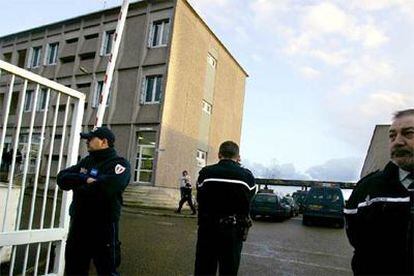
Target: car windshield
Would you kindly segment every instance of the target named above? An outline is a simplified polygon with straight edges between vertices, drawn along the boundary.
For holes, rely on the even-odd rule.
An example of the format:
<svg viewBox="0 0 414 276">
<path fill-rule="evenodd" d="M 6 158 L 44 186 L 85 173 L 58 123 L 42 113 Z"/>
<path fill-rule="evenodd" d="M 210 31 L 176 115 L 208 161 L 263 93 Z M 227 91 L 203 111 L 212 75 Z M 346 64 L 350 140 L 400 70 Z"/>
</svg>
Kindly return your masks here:
<svg viewBox="0 0 414 276">
<path fill-rule="evenodd" d="M 257 197 L 256 195 L 255 202 L 262 203 L 275 203 L 277 202 L 277 198 L 276 196 L 272 196 L 258 195 Z"/>
<path fill-rule="evenodd" d="M 340 205 L 342 200 L 342 196 L 340 190 L 334 189 L 327 189 L 326 192 L 326 196 L 325 194 L 326 201 L 330 203 L 330 204 L 339 205 Z"/>
<path fill-rule="evenodd" d="M 339 205 L 341 204 L 341 197 L 342 199 L 341 191 L 338 189 L 333 189 L 315 188 L 310 191 L 307 198 L 307 203 L 310 204 L 319 204 L 326 203 L 330 204 Z"/>
<path fill-rule="evenodd" d="M 323 202 L 324 196 L 324 190 L 322 189 L 311 189 L 309 193 L 307 198 L 307 202 L 313 204 L 319 204 Z"/>
</svg>

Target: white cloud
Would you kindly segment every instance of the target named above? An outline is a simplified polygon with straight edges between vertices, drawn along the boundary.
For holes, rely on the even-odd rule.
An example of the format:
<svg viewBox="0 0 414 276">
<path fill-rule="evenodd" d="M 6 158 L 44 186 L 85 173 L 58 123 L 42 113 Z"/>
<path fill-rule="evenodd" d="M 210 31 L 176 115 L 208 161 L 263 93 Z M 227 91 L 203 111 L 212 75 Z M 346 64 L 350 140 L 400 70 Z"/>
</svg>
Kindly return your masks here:
<svg viewBox="0 0 414 276">
<path fill-rule="evenodd" d="M 320 49 L 317 49 L 309 51 L 309 55 L 320 60 L 329 65 L 333 65 L 334 66 L 343 64 L 348 61 L 348 58 L 345 51 L 335 51 L 337 52 L 332 51 L 328 51 Z"/>
<path fill-rule="evenodd" d="M 328 2 L 325 2 L 320 4 L 310 7 L 303 21 L 303 27 L 316 34 L 321 33 L 329 33 L 338 32 L 342 33 L 345 32 L 350 21 L 349 17 L 344 11 L 333 4 Z"/>
<path fill-rule="evenodd" d="M 359 32 L 359 36 L 361 40 L 363 46 L 367 48 L 373 48 L 378 47 L 389 41 L 389 37 L 384 34 L 383 31 L 380 30 L 376 27 L 372 25 L 366 25 L 362 27 L 361 28 Z"/>
<path fill-rule="evenodd" d="M 274 160 L 269 165 L 265 165 L 261 163 L 251 162 L 248 160 L 244 160 L 242 165 L 249 169 L 250 169 L 256 178 L 284 179 L 307 180 L 311 178 L 305 174 L 300 172 L 296 169 L 294 164 L 290 163 L 285 163 L 281 164 Z"/>
<path fill-rule="evenodd" d="M 311 67 L 307 66 L 302 66 L 304 67 L 299 68 L 299 71 L 305 78 L 310 79 L 314 79 L 318 78 L 321 74 L 321 72 Z"/>
<path fill-rule="evenodd" d="M 365 85 L 372 83 L 385 82 L 392 77 L 395 71 L 392 65 L 385 60 L 378 59 L 368 54 L 357 58 L 348 63 L 344 68 L 345 83 L 351 83 L 354 89 L 359 88 Z"/>
<path fill-rule="evenodd" d="M 388 116 L 397 110 L 399 110 L 412 107 L 414 103 L 413 97 L 408 97 L 409 93 L 396 92 L 392 91 L 378 91 L 378 92 L 371 94 L 365 102 L 361 104 L 360 109 L 362 114 L 369 118 L 377 118 L 383 114 L 387 114 Z"/>
<path fill-rule="evenodd" d="M 353 157 L 348 158 L 336 159 L 331 159 L 320 165 L 316 165 L 310 168 L 306 171 L 312 178 L 316 180 L 327 181 L 345 181 L 343 182 L 355 181 L 358 179 L 360 167 L 361 167 L 361 159 Z"/>
<path fill-rule="evenodd" d="M 393 1 L 387 0 L 351 0 L 350 6 L 355 9 L 360 9 L 368 11 L 376 11 L 381 10 L 388 9 L 394 6 L 400 5 L 404 2 L 408 2 L 410 1 L 402 0 L 404 1 L 396 0 L 391 0 Z"/>
</svg>

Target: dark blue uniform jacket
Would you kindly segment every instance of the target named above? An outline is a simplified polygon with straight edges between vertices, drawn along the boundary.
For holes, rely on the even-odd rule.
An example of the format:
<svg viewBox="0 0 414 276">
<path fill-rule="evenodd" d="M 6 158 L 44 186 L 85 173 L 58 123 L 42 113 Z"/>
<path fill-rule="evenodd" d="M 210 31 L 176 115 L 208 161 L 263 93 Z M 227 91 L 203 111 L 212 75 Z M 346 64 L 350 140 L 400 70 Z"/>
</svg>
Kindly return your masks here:
<svg viewBox="0 0 414 276">
<path fill-rule="evenodd" d="M 365 275 L 372 274 L 376 275 L 385 274 L 395 275 L 399 274 L 408 275 L 413 275 L 413 257 L 412 253 L 413 247 L 413 229 L 410 229 L 410 195 L 408 191 L 399 181 L 399 171 L 396 165 L 390 162 L 383 171 L 379 171 L 367 176 L 359 181 L 347 203 L 346 207 L 344 211 L 347 223 L 346 229 L 349 240 L 355 250 L 352 262 L 352 267 L 355 274 L 360 275 Z"/>
<path fill-rule="evenodd" d="M 79 163 L 60 172 L 57 177 L 57 184 L 63 190 L 73 190 L 73 200 L 70 209 L 71 218 L 74 223 L 79 222 L 85 224 L 102 224 L 106 225 L 115 222 L 119 221 L 122 202 L 122 194 L 129 182 L 130 178 L 130 164 L 125 158 L 119 157 L 113 148 L 106 149 L 92 152 L 86 157 L 81 159 Z M 85 183 L 88 177 L 95 178 L 97 181 L 91 184 Z"/>
</svg>

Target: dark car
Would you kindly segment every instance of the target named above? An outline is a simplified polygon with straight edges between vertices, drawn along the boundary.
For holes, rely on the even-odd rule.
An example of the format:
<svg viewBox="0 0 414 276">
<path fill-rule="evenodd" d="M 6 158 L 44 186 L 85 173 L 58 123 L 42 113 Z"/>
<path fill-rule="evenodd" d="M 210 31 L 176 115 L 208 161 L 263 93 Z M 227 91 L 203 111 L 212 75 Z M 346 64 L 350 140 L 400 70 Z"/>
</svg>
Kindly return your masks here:
<svg viewBox="0 0 414 276">
<path fill-rule="evenodd" d="M 299 207 L 298 205 L 293 198 L 294 197 L 287 196 L 283 197 L 282 202 L 283 202 L 291 207 L 291 217 L 300 215 L 299 214 Z"/>
<path fill-rule="evenodd" d="M 305 199 L 308 192 L 308 191 L 303 190 L 299 190 L 295 192 L 292 195 L 293 198 L 299 207 L 299 212 L 302 213 L 303 213 L 303 204 Z"/>
<path fill-rule="evenodd" d="M 291 209 L 289 205 L 283 203 L 282 197 L 276 194 L 272 193 L 259 193 L 255 195 L 252 201 L 250 214 L 252 219 L 256 219 L 258 216 L 265 217 L 277 218 L 282 219 L 290 217 Z"/>
<path fill-rule="evenodd" d="M 343 212 L 344 204 L 344 200 L 341 189 L 337 187 L 325 186 L 320 187 L 312 187 L 308 193 L 304 201 L 303 220 L 303 225 L 309 225 L 315 222 L 331 222 L 337 224 L 340 228 L 344 228 L 344 216 Z"/>
</svg>

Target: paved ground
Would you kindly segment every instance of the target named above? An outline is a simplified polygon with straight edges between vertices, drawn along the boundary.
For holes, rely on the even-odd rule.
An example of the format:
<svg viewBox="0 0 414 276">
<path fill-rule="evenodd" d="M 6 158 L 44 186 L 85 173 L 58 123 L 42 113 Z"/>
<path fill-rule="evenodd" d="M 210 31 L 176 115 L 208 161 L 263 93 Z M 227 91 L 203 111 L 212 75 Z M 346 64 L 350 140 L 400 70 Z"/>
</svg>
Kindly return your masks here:
<svg viewBox="0 0 414 276">
<path fill-rule="evenodd" d="M 308 227 L 302 226 L 300 217 L 280 222 L 268 221 L 256 221 L 250 233 L 248 240 L 244 245 L 239 275 L 351 275 L 350 264 L 352 249 L 348 243 L 343 229 L 324 227 Z M 123 259 L 120 270 L 123 275 L 191 275 L 193 270 L 196 236 L 196 220 L 190 216 L 184 217 L 176 216 L 171 211 L 139 210 L 138 214 L 124 212 L 121 222 L 122 255 Z M 147 213 L 158 213 L 165 216 L 148 215 Z"/>
</svg>

